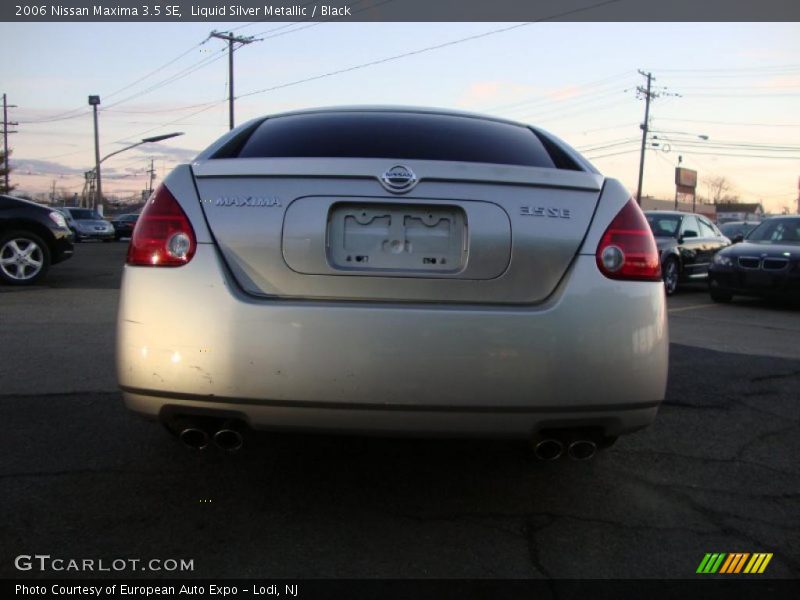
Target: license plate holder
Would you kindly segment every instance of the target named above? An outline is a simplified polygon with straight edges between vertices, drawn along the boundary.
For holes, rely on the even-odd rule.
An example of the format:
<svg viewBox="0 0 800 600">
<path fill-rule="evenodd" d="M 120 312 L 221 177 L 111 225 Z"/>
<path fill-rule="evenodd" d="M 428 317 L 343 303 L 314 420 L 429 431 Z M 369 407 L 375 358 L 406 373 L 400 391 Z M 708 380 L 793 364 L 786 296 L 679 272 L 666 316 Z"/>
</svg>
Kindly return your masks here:
<svg viewBox="0 0 800 600">
<path fill-rule="evenodd" d="M 464 210 L 457 206 L 447 205 L 371 203 L 346 202 L 332 205 L 328 219 L 327 245 L 328 261 L 333 268 L 351 271 L 369 271 L 430 272 L 453 273 L 463 269 L 466 255 L 467 221 Z"/>
</svg>

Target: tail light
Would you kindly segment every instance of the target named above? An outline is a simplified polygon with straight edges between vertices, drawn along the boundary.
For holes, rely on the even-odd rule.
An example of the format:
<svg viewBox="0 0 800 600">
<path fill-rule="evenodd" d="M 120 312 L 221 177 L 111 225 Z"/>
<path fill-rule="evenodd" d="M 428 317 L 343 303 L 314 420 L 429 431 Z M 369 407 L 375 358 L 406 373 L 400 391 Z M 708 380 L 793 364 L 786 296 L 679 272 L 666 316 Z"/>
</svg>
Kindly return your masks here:
<svg viewBox="0 0 800 600">
<path fill-rule="evenodd" d="M 162 183 L 148 200 L 135 226 L 127 254 L 127 264 L 141 266 L 180 266 L 189 262 L 195 253 L 197 244 L 195 234 L 189 220 L 177 201 Z"/>
<path fill-rule="evenodd" d="M 661 273 L 659 255 L 655 240 L 645 217 L 636 202 L 631 198 L 614 218 L 602 237 L 597 249 L 596 256 L 597 265 L 605 276 L 613 279 L 655 281 L 661 281 Z"/>
</svg>

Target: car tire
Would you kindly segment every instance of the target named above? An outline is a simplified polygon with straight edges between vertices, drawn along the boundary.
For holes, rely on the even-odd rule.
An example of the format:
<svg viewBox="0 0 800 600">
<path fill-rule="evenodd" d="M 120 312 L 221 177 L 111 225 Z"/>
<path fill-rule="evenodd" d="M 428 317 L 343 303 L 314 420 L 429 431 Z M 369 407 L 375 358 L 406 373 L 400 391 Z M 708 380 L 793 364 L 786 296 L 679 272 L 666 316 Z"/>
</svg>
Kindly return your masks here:
<svg viewBox="0 0 800 600">
<path fill-rule="evenodd" d="M 669 258 L 662 264 L 662 277 L 664 284 L 665 292 L 667 296 L 671 296 L 677 293 L 680 273 L 678 261 L 674 258 Z"/>
<path fill-rule="evenodd" d="M 22 230 L 16 230 L 0 235 L 0 281 L 10 285 L 31 285 L 39 281 L 47 272 L 51 263 L 51 255 L 49 247 L 39 236 L 31 232 Z"/>
<path fill-rule="evenodd" d="M 729 303 L 732 301 L 733 295 L 729 292 L 723 290 L 717 289 L 710 289 L 710 295 L 711 299 L 715 302 L 722 303 Z"/>
</svg>

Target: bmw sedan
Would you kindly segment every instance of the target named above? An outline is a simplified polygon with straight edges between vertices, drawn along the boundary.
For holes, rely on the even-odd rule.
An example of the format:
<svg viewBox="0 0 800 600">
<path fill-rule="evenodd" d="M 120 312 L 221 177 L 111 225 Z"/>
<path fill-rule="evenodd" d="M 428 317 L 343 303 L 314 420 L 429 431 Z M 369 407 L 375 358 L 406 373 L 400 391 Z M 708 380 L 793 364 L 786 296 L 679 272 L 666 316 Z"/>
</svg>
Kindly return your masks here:
<svg viewBox="0 0 800 600">
<path fill-rule="evenodd" d="M 705 281 L 708 276 L 708 270 L 715 254 L 720 250 L 730 245 L 731 241 L 714 225 L 702 215 L 671 211 L 646 211 L 646 217 L 655 237 L 659 252 L 663 279 L 666 294 L 671 295 L 677 292 L 680 284 L 695 281 Z"/>
<path fill-rule="evenodd" d="M 709 271 L 709 290 L 712 299 L 718 302 L 730 302 L 734 295 L 783 297 L 800 300 L 800 215 L 775 217 L 765 220 L 748 234 L 744 241 L 721 252 L 716 256 Z"/>
<path fill-rule="evenodd" d="M 178 166 L 149 199 L 135 227 L 124 272 L 117 325 L 117 374 L 128 408 L 163 423 L 190 447 L 238 450 L 246 429 L 523 438 L 531 440 L 539 458 L 588 458 L 618 437 L 652 424 L 665 393 L 668 352 L 667 322 L 658 251 L 644 215 L 620 182 L 605 177 L 562 141 L 537 128 L 496 118 L 441 110 L 364 107 L 300 111 L 256 119 L 224 135 L 188 164 Z"/>
<path fill-rule="evenodd" d="M 39 282 L 49 270 L 50 266 L 68 259 L 73 255 L 72 237 L 64 216 L 59 212 L 23 199 L 0 194 L 0 282 L 12 285 L 30 285 Z"/>
</svg>

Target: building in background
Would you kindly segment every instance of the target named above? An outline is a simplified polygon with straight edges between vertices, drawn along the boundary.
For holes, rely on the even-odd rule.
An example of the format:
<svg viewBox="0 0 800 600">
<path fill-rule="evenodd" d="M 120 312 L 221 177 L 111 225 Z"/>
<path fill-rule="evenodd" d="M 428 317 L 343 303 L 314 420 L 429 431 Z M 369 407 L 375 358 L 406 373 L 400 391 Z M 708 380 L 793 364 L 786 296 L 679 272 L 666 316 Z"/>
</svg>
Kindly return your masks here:
<svg viewBox="0 0 800 600">
<path fill-rule="evenodd" d="M 672 211 L 677 210 L 683 212 L 700 214 L 713 221 L 717 221 L 718 207 L 713 204 L 708 204 L 700 202 L 684 201 L 677 201 L 677 209 L 675 199 L 665 200 L 650 197 L 643 197 L 641 205 L 642 210 L 663 210 Z"/>
<path fill-rule="evenodd" d="M 733 221 L 752 222 L 757 222 L 761 221 L 764 215 L 764 209 L 761 203 L 750 203 L 727 202 L 716 204 L 717 223 L 721 223 Z"/>
</svg>

